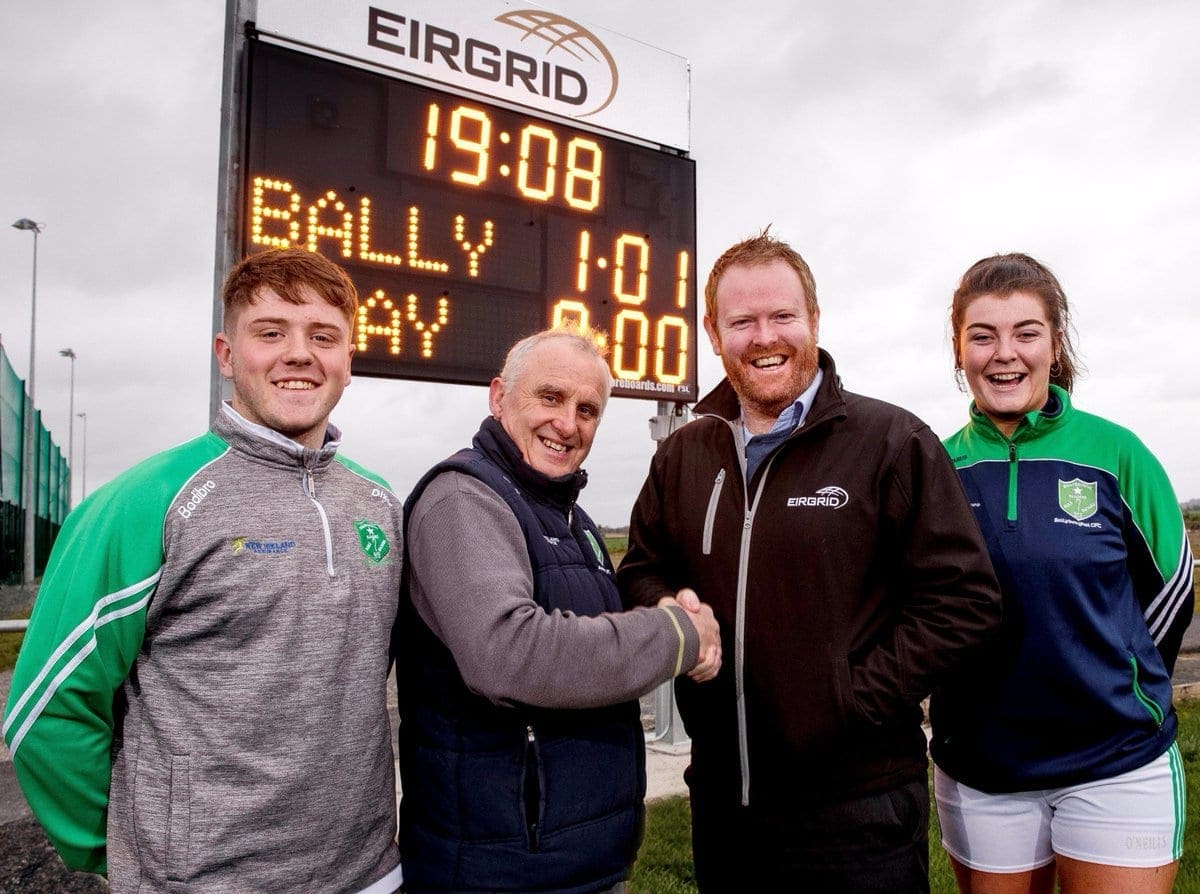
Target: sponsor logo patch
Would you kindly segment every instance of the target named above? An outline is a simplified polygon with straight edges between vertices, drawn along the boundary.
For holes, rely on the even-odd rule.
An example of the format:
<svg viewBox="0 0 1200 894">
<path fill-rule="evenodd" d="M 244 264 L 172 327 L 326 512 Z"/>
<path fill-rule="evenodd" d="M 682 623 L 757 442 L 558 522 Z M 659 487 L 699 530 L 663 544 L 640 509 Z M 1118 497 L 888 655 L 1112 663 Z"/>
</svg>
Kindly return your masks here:
<svg viewBox="0 0 1200 894">
<path fill-rule="evenodd" d="M 236 555 L 245 552 L 261 555 L 281 555 L 289 552 L 297 546 L 295 540 L 256 540 L 243 537 L 236 537 L 232 542 L 232 552 Z"/>
<path fill-rule="evenodd" d="M 598 565 L 604 566 L 604 554 L 599 544 L 591 532 L 585 529 L 584 533 L 596 559 Z"/>
<path fill-rule="evenodd" d="M 1097 483 L 1084 481 L 1077 478 L 1070 481 L 1058 480 L 1058 502 L 1061 509 L 1077 521 L 1082 521 L 1094 515 L 1098 510 L 1097 489 Z"/>
<path fill-rule="evenodd" d="M 846 505 L 849 501 L 849 494 L 839 486 L 826 486 L 817 490 L 813 496 L 800 496 L 787 498 L 787 507 L 821 507 L 839 509 Z"/>
<path fill-rule="evenodd" d="M 358 538 L 361 550 L 372 564 L 380 564 L 390 551 L 390 545 L 381 527 L 373 522 L 363 519 L 354 520 L 354 525 Z"/>
</svg>

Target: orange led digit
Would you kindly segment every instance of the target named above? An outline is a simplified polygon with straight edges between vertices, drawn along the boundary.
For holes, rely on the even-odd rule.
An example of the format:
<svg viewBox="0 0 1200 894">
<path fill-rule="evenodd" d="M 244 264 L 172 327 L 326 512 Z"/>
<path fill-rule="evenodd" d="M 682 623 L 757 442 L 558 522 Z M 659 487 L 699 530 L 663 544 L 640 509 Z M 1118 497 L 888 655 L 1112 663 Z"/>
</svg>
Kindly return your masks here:
<svg viewBox="0 0 1200 894">
<path fill-rule="evenodd" d="M 624 309 L 618 313 L 613 321 L 614 335 L 614 343 L 612 365 L 614 374 L 620 379 L 640 380 L 645 377 L 647 361 L 647 345 L 649 333 L 649 321 L 644 313 L 639 310 Z M 635 326 L 636 334 L 633 351 L 628 350 L 628 330 L 631 323 Z M 632 366 L 626 366 L 626 357 L 627 353 L 633 353 L 635 359 Z"/>
<path fill-rule="evenodd" d="M 456 182 L 477 186 L 485 182 L 488 176 L 488 167 L 491 126 L 490 118 L 480 110 L 465 106 L 458 106 L 451 115 L 450 136 L 451 141 L 459 150 L 476 155 L 476 169 L 474 173 L 455 170 L 450 177 Z M 462 135 L 463 120 L 475 122 L 478 126 L 478 137 L 474 140 Z"/>
<path fill-rule="evenodd" d="M 587 305 L 580 301 L 566 298 L 557 301 L 553 308 L 551 326 L 558 327 L 565 323 L 572 322 L 581 327 L 586 327 L 590 325 L 590 314 Z"/>
<path fill-rule="evenodd" d="M 676 283 L 676 306 L 681 309 L 687 307 L 688 288 L 689 256 L 687 250 L 679 251 L 678 259 Z"/>
<path fill-rule="evenodd" d="M 426 170 L 433 170 L 436 163 L 436 155 L 440 110 L 439 106 L 435 103 L 431 103 L 428 108 L 425 145 L 423 161 Z"/>
<path fill-rule="evenodd" d="M 655 347 L 655 377 L 658 381 L 671 384 L 679 384 L 685 381 L 687 374 L 687 350 L 689 329 L 687 321 L 678 316 L 664 315 L 657 324 Z M 675 343 L 676 347 L 674 360 L 675 372 L 666 372 L 668 329 L 674 329 L 676 333 Z"/>
<path fill-rule="evenodd" d="M 615 253 L 616 261 L 613 276 L 613 295 L 623 304 L 642 305 L 645 301 L 647 296 L 649 260 L 649 246 L 645 239 L 624 232 L 617 240 Z M 637 249 L 636 276 L 636 292 L 625 292 L 625 278 L 627 249 L 632 246 Z"/>
<path fill-rule="evenodd" d="M 547 200 L 554 195 L 557 157 L 557 139 L 553 131 L 548 128 L 535 125 L 527 125 L 521 132 L 517 186 L 522 195 L 541 201 Z M 544 143 L 543 171 L 541 187 L 530 185 L 529 181 L 531 168 L 530 159 L 532 143 L 535 138 Z"/>
<path fill-rule="evenodd" d="M 571 140 L 568 145 L 567 162 L 567 175 L 565 181 L 565 197 L 570 207 L 588 211 L 594 210 L 600 202 L 600 182 L 603 154 L 598 144 L 594 140 L 578 137 Z M 590 156 L 590 164 L 586 167 L 580 168 L 578 161 L 578 156 L 581 149 Z M 586 198 L 580 198 L 576 193 L 577 185 L 581 183 L 587 184 L 588 193 Z"/>
<path fill-rule="evenodd" d="M 576 282 L 576 290 L 581 293 L 586 293 L 588 286 L 588 279 L 590 255 L 590 232 L 582 229 L 579 234 L 578 259 Z"/>
</svg>

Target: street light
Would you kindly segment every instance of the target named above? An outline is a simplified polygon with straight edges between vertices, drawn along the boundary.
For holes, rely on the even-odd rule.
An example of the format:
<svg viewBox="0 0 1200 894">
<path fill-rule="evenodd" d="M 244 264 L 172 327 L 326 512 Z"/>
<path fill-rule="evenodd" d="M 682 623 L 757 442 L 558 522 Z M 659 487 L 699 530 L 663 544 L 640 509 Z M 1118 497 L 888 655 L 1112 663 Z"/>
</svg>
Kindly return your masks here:
<svg viewBox="0 0 1200 894">
<path fill-rule="evenodd" d="M 13 228 L 33 232 L 33 267 L 31 301 L 31 324 L 28 381 L 29 407 L 25 414 L 23 464 L 23 485 L 25 497 L 23 584 L 32 585 L 35 574 L 35 540 L 36 508 L 34 466 L 35 367 L 37 259 L 38 236 L 42 230 L 42 225 L 28 218 L 21 218 L 12 224 Z"/>
<path fill-rule="evenodd" d="M 70 473 L 68 481 L 72 482 L 74 469 L 73 452 L 73 421 L 75 416 L 73 408 L 74 390 L 74 368 L 76 355 L 72 348 L 59 349 L 60 356 L 69 358 L 71 362 L 70 369 L 69 426 L 69 453 L 68 468 Z M 68 492 L 68 511 L 73 505 L 73 482 Z"/>
<path fill-rule="evenodd" d="M 82 460 L 82 484 L 81 501 L 86 498 L 86 462 L 87 450 L 86 446 L 87 416 L 87 412 L 81 412 L 76 414 L 82 421 L 82 448 L 81 452 Z"/>
</svg>

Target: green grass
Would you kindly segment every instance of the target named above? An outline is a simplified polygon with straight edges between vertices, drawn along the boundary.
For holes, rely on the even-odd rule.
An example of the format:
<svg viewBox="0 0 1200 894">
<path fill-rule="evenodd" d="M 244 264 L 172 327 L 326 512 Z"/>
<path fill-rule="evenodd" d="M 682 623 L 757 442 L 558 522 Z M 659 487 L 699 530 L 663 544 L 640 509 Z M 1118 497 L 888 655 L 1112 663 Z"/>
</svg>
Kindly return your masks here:
<svg viewBox="0 0 1200 894">
<path fill-rule="evenodd" d="M 647 809 L 646 835 L 633 870 L 630 886 L 631 894 L 695 894 L 696 890 L 691 854 L 690 837 L 690 810 L 686 797 L 675 797 L 651 803 Z"/>
<path fill-rule="evenodd" d="M 613 558 L 615 566 L 617 563 L 617 556 L 622 555 L 628 550 L 628 539 L 627 535 L 622 535 L 606 534 L 604 537 L 607 550 Z"/>
<path fill-rule="evenodd" d="M 2 632 L 0 636 L 0 670 L 7 670 L 13 667 L 24 636 L 24 632 Z M 8 619 L 28 618 L 28 611 L 27 613 L 10 615 Z"/>
<path fill-rule="evenodd" d="M 682 796 L 651 803 L 647 812 L 646 837 L 635 865 L 630 884 L 631 894 L 696 894 L 690 854 L 690 816 L 687 799 Z M 1200 894 L 1200 700 L 1177 703 L 1180 722 L 1178 745 L 1184 762 L 1187 782 L 1187 813 L 1183 856 L 1174 889 L 1177 894 Z M 932 894 L 955 894 L 956 889 L 948 860 L 940 845 L 940 834 L 935 811 L 931 803 L 930 840 L 930 881 Z"/>
</svg>

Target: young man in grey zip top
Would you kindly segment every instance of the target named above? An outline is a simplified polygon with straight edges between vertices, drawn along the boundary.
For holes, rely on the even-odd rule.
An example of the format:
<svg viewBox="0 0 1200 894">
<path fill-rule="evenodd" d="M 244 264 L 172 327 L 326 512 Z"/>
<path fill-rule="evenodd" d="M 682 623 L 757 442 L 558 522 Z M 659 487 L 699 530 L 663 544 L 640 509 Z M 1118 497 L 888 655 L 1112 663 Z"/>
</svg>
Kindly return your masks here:
<svg viewBox="0 0 1200 894">
<path fill-rule="evenodd" d="M 253 254 L 234 267 L 223 285 L 224 327 L 214 343 L 222 374 L 232 380 L 232 401 L 223 405 L 208 433 L 140 463 L 91 495 L 68 517 L 51 555 L 15 671 L 3 730 L 25 795 L 67 866 L 108 875 L 112 894 L 164 892 L 310 892 L 324 894 L 392 894 L 402 883 L 396 833 L 393 756 L 385 694 L 402 558 L 401 503 L 382 480 L 337 454 L 341 433 L 327 421 L 349 380 L 357 296 L 349 277 L 331 261 L 298 248 Z"/>
<path fill-rule="evenodd" d="M 712 683 L 677 682 L 680 712 L 692 741 L 689 784 L 697 881 L 702 894 L 733 891 L 916 892 L 928 890 L 926 743 L 921 726 L 921 701 L 1000 621 L 999 587 L 963 490 L 939 440 L 923 422 L 900 408 L 844 390 L 831 357 L 817 347 L 820 312 L 811 271 L 799 253 L 765 233 L 731 247 L 716 261 L 706 287 L 705 329 L 728 377 L 695 406 L 697 418 L 663 442 L 632 513 L 629 551 L 617 575 L 628 604 L 648 605 L 687 589 L 712 605 L 726 639 L 727 662 Z"/>
</svg>

